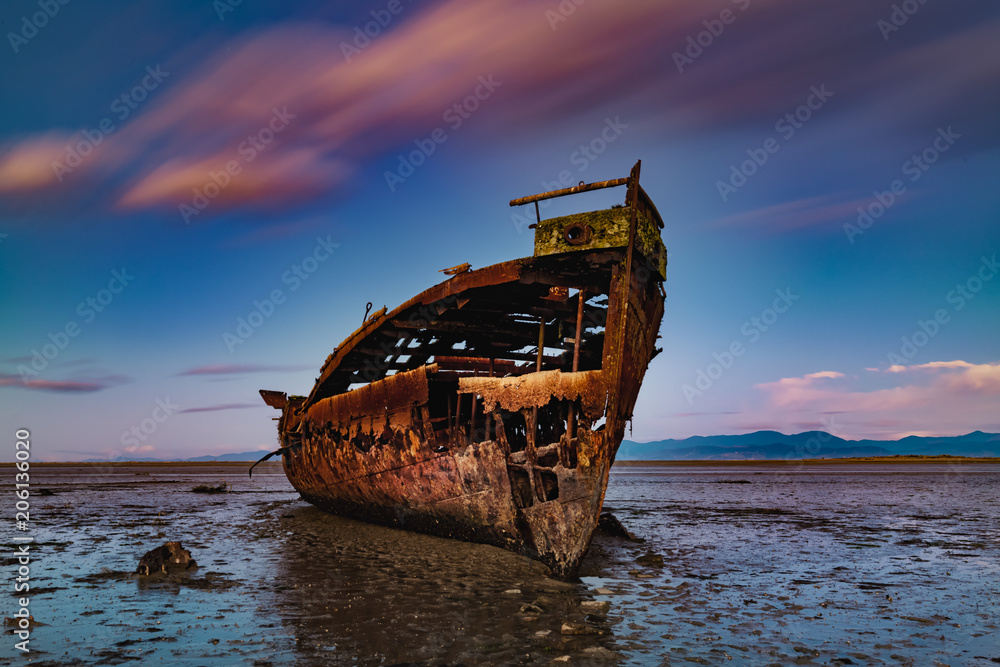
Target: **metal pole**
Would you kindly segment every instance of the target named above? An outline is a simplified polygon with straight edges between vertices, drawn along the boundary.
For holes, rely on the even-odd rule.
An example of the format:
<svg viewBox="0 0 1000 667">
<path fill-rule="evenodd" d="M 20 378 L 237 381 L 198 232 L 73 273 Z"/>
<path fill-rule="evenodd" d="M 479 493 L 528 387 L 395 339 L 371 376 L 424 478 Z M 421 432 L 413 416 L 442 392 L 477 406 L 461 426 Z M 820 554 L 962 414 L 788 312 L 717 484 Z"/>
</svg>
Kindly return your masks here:
<svg viewBox="0 0 1000 667">
<path fill-rule="evenodd" d="M 475 435 L 476 419 L 477 395 L 473 392 L 471 401 L 472 405 L 471 412 L 471 418 L 469 436 L 471 441 L 475 441 L 476 433 Z M 473 375 L 478 377 L 478 371 L 474 371 Z"/>
<path fill-rule="evenodd" d="M 573 363 L 572 368 L 573 372 L 577 372 L 579 368 L 579 358 L 581 341 L 584 306 L 586 299 L 585 290 L 580 289 L 578 293 L 578 305 L 574 345 Z M 571 402 L 569 407 L 567 419 L 567 432 L 570 440 L 575 436 L 575 403 Z"/>
<path fill-rule="evenodd" d="M 486 441 L 491 440 L 491 431 L 494 430 L 493 425 L 493 413 L 485 415 Z M 489 377 L 494 377 L 494 358 L 490 356 L 489 365 Z"/>
<path fill-rule="evenodd" d="M 573 373 L 578 371 L 581 340 L 582 327 L 585 299 L 585 289 L 580 289 L 578 293 L 578 306 L 576 322 L 576 328 L 574 344 L 573 366 L 572 367 Z"/>
<path fill-rule="evenodd" d="M 568 188 L 543 193 L 511 200 L 509 206 L 518 206 L 542 200 L 611 187 L 615 187 L 627 184 L 629 179 L 627 177 L 588 184 L 582 184 Z"/>
<path fill-rule="evenodd" d="M 545 319 L 543 315 L 540 319 L 538 350 L 536 365 L 536 372 L 541 371 L 542 366 L 545 332 Z"/>
<path fill-rule="evenodd" d="M 533 437 L 529 438 L 526 456 L 529 463 L 533 463 L 535 448 L 533 442 L 538 436 L 538 406 L 532 408 L 532 431 Z M 543 315 L 540 319 L 538 350 L 536 365 L 536 372 L 542 371 L 542 364 L 544 347 L 545 329 L 545 319 Z M 532 482 L 532 489 L 534 487 Z"/>
</svg>

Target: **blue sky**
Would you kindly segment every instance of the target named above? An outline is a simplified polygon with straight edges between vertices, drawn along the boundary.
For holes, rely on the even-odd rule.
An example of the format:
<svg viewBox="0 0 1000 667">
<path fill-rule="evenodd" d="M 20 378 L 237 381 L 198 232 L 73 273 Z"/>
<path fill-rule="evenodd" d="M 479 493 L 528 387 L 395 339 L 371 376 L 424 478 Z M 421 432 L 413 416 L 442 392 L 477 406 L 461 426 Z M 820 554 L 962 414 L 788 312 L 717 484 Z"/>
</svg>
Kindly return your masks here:
<svg viewBox="0 0 1000 667">
<path fill-rule="evenodd" d="M 52 3 L 15 0 L 0 9 L 0 72 L 7 96 L 0 115 L 0 416 L 6 431 L 30 427 L 39 461 L 125 455 L 166 458 L 269 448 L 275 443 L 274 412 L 259 400 L 260 387 L 307 394 L 325 357 L 361 323 L 367 301 L 391 308 L 443 278 L 437 270 L 466 262 L 479 267 L 532 253 L 532 240 L 506 202 L 569 182 L 620 178 L 641 157 L 643 183 L 664 217 L 669 260 L 661 355 L 652 362 L 635 412 L 632 439 L 644 440 L 772 429 L 788 432 L 820 428 L 848 438 L 1000 431 L 1000 225 L 1000 50 L 1000 8 L 982 2 L 794 2 L 790 0 L 574 2 L 492 1 L 295 3 Z M 544 216 L 607 206 L 625 196 L 616 189 L 550 202 Z"/>
</svg>

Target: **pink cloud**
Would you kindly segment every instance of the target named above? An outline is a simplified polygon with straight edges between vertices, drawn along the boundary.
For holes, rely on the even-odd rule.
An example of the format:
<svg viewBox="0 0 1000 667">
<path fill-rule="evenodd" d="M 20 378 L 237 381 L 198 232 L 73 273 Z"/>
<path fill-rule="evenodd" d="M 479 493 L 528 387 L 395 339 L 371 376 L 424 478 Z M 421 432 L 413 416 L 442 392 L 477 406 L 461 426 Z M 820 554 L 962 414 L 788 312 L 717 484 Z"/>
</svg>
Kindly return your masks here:
<svg viewBox="0 0 1000 667">
<path fill-rule="evenodd" d="M 771 383 L 757 384 L 758 388 L 770 392 L 772 403 L 778 406 L 790 405 L 801 402 L 815 400 L 830 391 L 826 386 L 817 386 L 817 380 L 845 378 L 844 374 L 834 371 L 821 371 L 800 377 L 788 378 L 783 378 Z"/>
<path fill-rule="evenodd" d="M 907 423 L 914 432 L 944 432 L 965 433 L 991 421 L 996 411 L 997 398 L 1000 394 L 1000 363 L 972 364 L 961 360 L 914 365 L 903 370 L 929 370 L 934 372 L 908 376 L 906 384 L 864 391 L 853 389 L 843 383 L 818 382 L 822 379 L 845 378 L 843 374 L 828 371 L 756 385 L 764 392 L 767 404 L 764 411 L 773 411 L 777 422 L 785 421 L 785 414 L 802 412 L 818 414 L 834 412 L 842 414 L 858 427 L 891 428 L 894 435 L 903 432 L 900 426 Z M 889 437 L 884 431 L 878 434 Z"/>
<path fill-rule="evenodd" d="M 31 191 L 55 184 L 59 181 L 51 165 L 53 161 L 64 159 L 66 146 L 72 138 L 70 134 L 53 131 L 34 136 L 12 144 L 4 151 L 6 155 L 0 159 L 0 193 L 13 193 L 25 191 Z"/>
<path fill-rule="evenodd" d="M 940 361 L 908 366 L 898 365 L 890 366 L 886 372 L 896 373 L 914 370 L 929 369 L 944 369 L 967 368 L 975 368 L 975 365 L 961 360 L 956 360 L 952 361 Z M 868 369 L 871 370 L 878 370 L 876 369 Z"/>
<path fill-rule="evenodd" d="M 279 365 L 247 364 L 214 364 L 192 368 L 181 372 L 177 375 L 185 376 L 196 375 L 224 375 L 263 372 L 298 371 L 313 368 L 312 366 L 292 365 L 283 366 Z"/>
<path fill-rule="evenodd" d="M 840 372 L 832 371 L 823 371 L 805 375 L 804 377 L 811 380 L 813 379 L 830 378 L 843 378 L 846 376 Z"/>
<path fill-rule="evenodd" d="M 1000 395 L 1000 362 L 993 364 L 969 365 L 964 372 L 948 374 L 941 379 L 941 384 L 950 390 L 956 392 L 986 395 Z"/>
<path fill-rule="evenodd" d="M 263 406 L 263 403 L 259 404 L 250 404 L 242 403 L 240 404 L 223 404 L 194 408 L 180 410 L 179 413 L 193 413 L 219 411 L 238 409 L 257 408 Z"/>
<path fill-rule="evenodd" d="M 834 5 L 801 11 L 788 0 L 756 0 L 686 72 L 677 72 L 672 58 L 726 3 L 589 0 L 553 29 L 544 12 L 555 7 L 526 0 L 446 0 L 413 7 L 349 63 L 338 45 L 353 36 L 349 27 L 319 23 L 286 23 L 243 33 L 209 54 L 193 46 L 163 66 L 171 74 L 141 110 L 110 135 L 63 183 L 55 179 L 50 166 L 79 135 L 53 129 L 0 146 L 0 188 L 25 205 L 58 207 L 78 213 L 79 203 L 92 196 L 123 211 L 159 209 L 170 212 L 187 202 L 232 160 L 241 160 L 241 169 L 213 200 L 212 212 L 243 205 L 272 206 L 300 203 L 348 186 L 358 170 L 379 156 L 413 148 L 412 141 L 448 125 L 441 116 L 448 107 L 472 94 L 485 76 L 499 83 L 470 126 L 503 138 L 544 131 L 575 116 L 603 108 L 611 100 L 637 100 L 627 108 L 677 132 L 738 122 L 774 123 L 775 108 L 791 110 L 803 102 L 809 83 L 827 83 L 839 95 L 850 91 L 864 117 L 879 117 L 887 107 L 903 128 L 914 118 L 936 118 L 945 101 L 986 90 L 1000 75 L 1000 56 L 994 46 L 996 23 L 988 21 L 932 39 L 916 39 L 887 51 L 870 20 L 870 9 Z M 786 229 L 843 219 L 855 210 L 859 193 L 830 195 L 783 203 L 725 220 L 720 224 L 767 224 L 769 228 Z M 250 162 L 239 146 L 266 127 L 275 107 L 295 116 Z M 860 25 L 868 25 L 876 39 L 858 43 Z"/>
<path fill-rule="evenodd" d="M 529 115 L 547 106 L 564 106 L 584 80 L 579 94 L 635 87 L 636 81 L 622 81 L 620 60 L 635 52 L 635 43 L 650 43 L 663 33 L 662 24 L 649 18 L 664 12 L 659 2 L 641 0 L 623 5 L 595 2 L 575 14 L 572 24 L 563 26 L 556 39 L 538 4 L 522 0 L 503 4 L 486 0 L 450 0 L 414 10 L 348 63 L 338 45 L 353 37 L 344 27 L 289 23 L 246 34 L 199 60 L 204 63 L 182 78 L 170 79 L 138 116 L 105 139 L 101 154 L 92 155 L 68 179 L 81 189 L 86 181 L 126 170 L 133 175 L 115 200 L 121 209 L 177 208 L 234 159 L 242 166 L 213 202 L 213 207 L 288 202 L 326 192 L 346 183 L 362 161 L 426 135 L 436 127 L 449 127 L 442 113 L 475 92 L 509 98 L 506 103 Z M 28 138 L 0 161 L 0 173 L 15 172 L 9 188 L 16 192 L 53 185 L 50 163 L 61 156 L 70 137 L 43 135 Z M 251 160 L 245 142 L 267 128 L 277 108 L 289 121 Z M 653 84 L 652 75 L 639 88 Z"/>
<path fill-rule="evenodd" d="M 40 379 L 31 379 L 23 380 L 19 375 L 0 374 L 0 387 L 10 387 L 34 390 L 68 393 L 93 392 L 102 390 L 128 380 L 123 376 L 114 375 L 82 381 L 67 380 L 63 381 Z"/>
<path fill-rule="evenodd" d="M 748 227 L 776 232 L 784 232 L 805 227 L 818 226 L 834 223 L 839 224 L 857 215 L 857 207 L 869 203 L 870 198 L 851 198 L 847 195 L 838 194 L 794 200 L 739 213 L 715 220 L 711 224 L 718 227 L 731 226 Z"/>
</svg>

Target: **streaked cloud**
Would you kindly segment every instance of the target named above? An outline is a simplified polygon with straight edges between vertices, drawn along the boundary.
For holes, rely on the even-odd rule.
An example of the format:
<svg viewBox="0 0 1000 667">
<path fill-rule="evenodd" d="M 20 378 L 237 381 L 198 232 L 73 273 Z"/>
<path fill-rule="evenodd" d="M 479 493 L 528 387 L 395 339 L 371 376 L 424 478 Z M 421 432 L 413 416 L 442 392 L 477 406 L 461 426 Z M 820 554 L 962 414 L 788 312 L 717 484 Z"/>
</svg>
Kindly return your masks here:
<svg viewBox="0 0 1000 667">
<path fill-rule="evenodd" d="M 0 387 L 9 387 L 29 390 L 68 393 L 96 392 L 125 382 L 129 379 L 122 376 L 116 375 L 84 380 L 61 380 L 33 379 L 22 380 L 19 375 L 5 374 L 0 374 Z"/>
<path fill-rule="evenodd" d="M 186 413 L 193 413 L 206 412 L 221 411 L 239 409 L 255 408 L 264 406 L 264 404 L 233 403 L 229 404 L 222 404 L 202 407 L 185 409 L 178 411 L 179 414 Z"/>
<path fill-rule="evenodd" d="M 74 138 L 72 134 L 55 131 L 34 136 L 18 141 L 12 141 L 5 147 L 4 154 L 0 161 L 0 193 L 30 191 L 52 185 L 58 182 L 51 164 L 55 161 L 63 158 L 66 145 Z"/>
<path fill-rule="evenodd" d="M 931 362 L 923 364 L 906 366 L 900 365 L 893 365 L 888 368 L 886 372 L 895 373 L 926 369 L 944 369 L 967 368 L 976 368 L 975 364 L 959 360 L 949 361 Z M 870 370 L 879 370 L 877 369 L 867 369 Z"/>
<path fill-rule="evenodd" d="M 786 232 L 801 228 L 834 224 L 838 226 L 844 221 L 856 216 L 858 207 L 869 202 L 869 198 L 843 198 L 847 195 L 825 195 L 774 204 L 747 211 L 743 211 L 712 221 L 711 227 L 744 227 L 771 232 Z"/>
<path fill-rule="evenodd" d="M 307 370 L 315 367 L 300 365 L 272 365 L 250 364 L 215 364 L 196 367 L 177 373 L 181 376 L 187 376 L 208 375 L 212 376 L 269 372 L 283 372 Z"/>
<path fill-rule="evenodd" d="M 732 415 L 741 414 L 741 411 L 710 411 L 708 412 L 690 412 L 672 413 L 671 417 L 692 417 L 716 415 Z"/>
<path fill-rule="evenodd" d="M 765 132 L 780 112 L 794 111 L 812 85 L 826 84 L 838 95 L 829 113 L 853 113 L 858 118 L 883 117 L 889 108 L 896 122 L 892 129 L 880 128 L 880 142 L 905 133 L 899 144 L 916 149 L 949 100 L 989 89 L 1000 76 L 1000 53 L 994 47 L 997 19 L 989 16 L 974 26 L 913 25 L 888 48 L 875 25 L 882 8 L 841 5 L 803 8 L 789 0 L 755 0 L 683 74 L 673 68 L 671 56 L 729 3 L 589 0 L 553 30 L 544 13 L 550 7 L 526 0 L 446 0 L 413 10 L 348 63 L 338 45 L 352 36 L 349 27 L 317 23 L 286 23 L 241 34 L 214 52 L 178 55 L 177 63 L 198 62 L 190 71 L 173 70 L 162 91 L 60 183 L 50 166 L 78 136 L 57 128 L 8 140 L 0 149 L 0 187 L 15 203 L 71 210 L 97 188 L 105 211 L 175 211 L 235 159 L 242 168 L 213 200 L 211 213 L 235 207 L 298 204 L 334 193 L 379 156 L 403 148 L 442 124 L 442 111 L 472 93 L 482 75 L 499 81 L 489 127 L 498 140 L 526 126 L 538 130 L 622 98 L 640 99 L 647 115 L 677 133 L 755 123 Z M 779 230 L 843 218 L 866 193 L 838 193 L 773 205 L 756 213 Z M 240 151 L 249 137 L 264 129 L 276 108 L 295 117 L 251 162 Z M 992 127 L 987 105 L 963 118 L 963 130 Z M 740 213 L 727 222 L 749 225 L 756 215 Z M 831 146 L 844 146 L 844 137 L 827 134 Z"/>
</svg>

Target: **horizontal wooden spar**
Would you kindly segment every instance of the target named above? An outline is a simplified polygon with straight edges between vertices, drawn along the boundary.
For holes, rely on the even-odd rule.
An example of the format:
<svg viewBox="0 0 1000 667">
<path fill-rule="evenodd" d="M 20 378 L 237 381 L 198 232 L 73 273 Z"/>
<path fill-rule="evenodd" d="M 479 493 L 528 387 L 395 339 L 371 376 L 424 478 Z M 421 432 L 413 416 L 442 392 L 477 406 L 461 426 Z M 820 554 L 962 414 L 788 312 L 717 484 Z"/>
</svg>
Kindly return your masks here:
<svg viewBox="0 0 1000 667">
<path fill-rule="evenodd" d="M 509 204 L 511 207 L 518 206 L 538 201 L 594 190 L 625 185 L 629 182 L 628 176 L 621 178 L 587 184 L 583 184 L 563 189 L 548 192 L 511 200 Z"/>
</svg>

